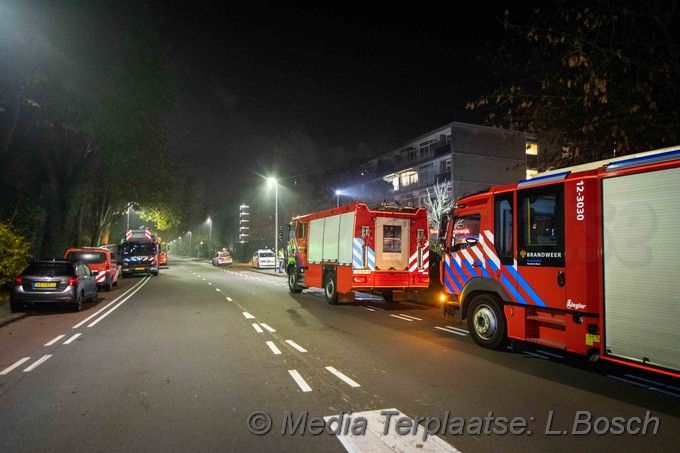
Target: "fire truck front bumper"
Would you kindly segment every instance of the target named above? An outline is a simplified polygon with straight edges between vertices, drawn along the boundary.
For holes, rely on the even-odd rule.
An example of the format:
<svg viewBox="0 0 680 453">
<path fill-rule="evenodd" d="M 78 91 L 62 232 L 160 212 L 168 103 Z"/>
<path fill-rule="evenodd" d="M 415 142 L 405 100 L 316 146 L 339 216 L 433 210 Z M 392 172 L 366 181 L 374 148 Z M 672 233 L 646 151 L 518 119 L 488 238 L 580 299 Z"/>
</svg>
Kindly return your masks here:
<svg viewBox="0 0 680 453">
<path fill-rule="evenodd" d="M 445 316 L 449 315 L 453 315 L 458 317 L 462 317 L 461 303 L 459 295 L 442 292 L 439 297 L 439 302 L 442 313 Z"/>
</svg>

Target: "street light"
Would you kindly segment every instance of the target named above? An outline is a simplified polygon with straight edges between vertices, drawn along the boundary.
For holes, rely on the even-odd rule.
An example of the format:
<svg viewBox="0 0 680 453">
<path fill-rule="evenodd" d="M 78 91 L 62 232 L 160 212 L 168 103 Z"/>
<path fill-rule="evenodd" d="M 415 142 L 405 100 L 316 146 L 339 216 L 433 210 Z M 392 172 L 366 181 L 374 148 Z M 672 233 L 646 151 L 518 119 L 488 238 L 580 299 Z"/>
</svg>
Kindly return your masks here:
<svg viewBox="0 0 680 453">
<path fill-rule="evenodd" d="M 274 246 L 275 259 L 277 264 L 274 269 L 275 272 L 277 272 L 278 264 L 278 186 L 276 178 L 269 177 L 268 180 L 270 188 L 273 184 L 275 188 L 275 248 Z"/>
<path fill-rule="evenodd" d="M 200 252 L 202 249 L 203 241 L 200 241 L 200 246 L 197 253 L 197 258 L 201 259 L 200 258 Z"/>
<path fill-rule="evenodd" d="M 189 239 L 189 251 L 188 256 L 191 257 L 192 255 L 192 246 L 191 248 L 192 235 L 191 231 L 188 231 Z"/>
<path fill-rule="evenodd" d="M 209 233 L 208 252 L 208 257 L 212 256 L 211 253 L 211 245 L 212 225 L 212 221 L 210 215 L 207 220 L 207 221 L 209 224 Z"/>
<path fill-rule="evenodd" d="M 339 198 L 341 194 L 341 192 L 340 190 L 336 190 L 335 192 L 336 196 L 336 208 L 340 207 L 339 206 Z"/>
</svg>

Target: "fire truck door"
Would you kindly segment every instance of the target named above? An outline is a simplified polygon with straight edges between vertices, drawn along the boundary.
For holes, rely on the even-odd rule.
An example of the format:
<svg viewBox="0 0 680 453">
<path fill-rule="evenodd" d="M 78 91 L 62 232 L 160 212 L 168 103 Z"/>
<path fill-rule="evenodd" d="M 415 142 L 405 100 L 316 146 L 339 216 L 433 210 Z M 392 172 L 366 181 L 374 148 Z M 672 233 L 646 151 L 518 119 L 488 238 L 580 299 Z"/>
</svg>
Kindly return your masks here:
<svg viewBox="0 0 680 453">
<path fill-rule="evenodd" d="M 376 267 L 383 270 L 393 269 L 394 270 L 401 270 L 408 269 L 408 262 L 410 254 L 409 245 L 410 245 L 409 220 L 393 218 L 377 217 L 375 228 Z"/>
<path fill-rule="evenodd" d="M 565 263 L 564 194 L 564 183 L 545 186 L 524 189 L 517 192 L 517 226 L 516 230 L 517 244 L 517 291 L 518 302 L 530 306 L 561 308 L 565 306 L 565 289 L 566 281 L 570 276 L 566 274 Z"/>
</svg>

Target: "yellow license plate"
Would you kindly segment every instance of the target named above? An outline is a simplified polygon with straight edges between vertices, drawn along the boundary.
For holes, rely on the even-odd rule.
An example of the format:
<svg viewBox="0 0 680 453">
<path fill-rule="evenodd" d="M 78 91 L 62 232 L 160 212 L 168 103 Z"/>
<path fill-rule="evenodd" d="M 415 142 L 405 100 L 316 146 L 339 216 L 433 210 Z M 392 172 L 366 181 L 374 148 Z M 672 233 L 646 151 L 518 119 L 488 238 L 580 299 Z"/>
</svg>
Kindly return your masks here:
<svg viewBox="0 0 680 453">
<path fill-rule="evenodd" d="M 56 288 L 57 285 L 56 282 L 35 282 L 34 285 L 34 287 L 39 288 Z"/>
<path fill-rule="evenodd" d="M 138 267 L 136 268 L 135 269 L 135 270 L 139 271 L 143 271 L 146 270 L 142 267 Z"/>
</svg>

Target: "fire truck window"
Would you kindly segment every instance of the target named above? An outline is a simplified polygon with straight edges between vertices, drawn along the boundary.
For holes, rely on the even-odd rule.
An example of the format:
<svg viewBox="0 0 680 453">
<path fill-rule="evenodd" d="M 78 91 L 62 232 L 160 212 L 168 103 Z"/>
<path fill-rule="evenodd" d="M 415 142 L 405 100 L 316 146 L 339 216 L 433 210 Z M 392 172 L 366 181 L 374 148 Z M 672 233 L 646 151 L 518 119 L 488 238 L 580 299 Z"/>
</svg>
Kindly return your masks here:
<svg viewBox="0 0 680 453">
<path fill-rule="evenodd" d="M 518 264 L 540 266 L 564 266 L 564 237 L 563 198 L 563 186 L 561 185 L 526 190 L 519 193 L 518 200 L 519 208 L 518 229 L 519 255 Z"/>
<path fill-rule="evenodd" d="M 496 197 L 495 202 L 495 231 L 494 238 L 496 250 L 500 259 L 503 264 L 513 264 L 514 251 L 513 242 L 513 221 L 512 198 L 512 194 L 504 194 Z"/>
<path fill-rule="evenodd" d="M 450 246 L 454 252 L 458 250 L 470 247 L 476 245 L 479 240 L 480 218 L 479 213 L 467 216 L 459 217 L 454 218 L 454 222 Z"/>
<path fill-rule="evenodd" d="M 303 238 L 306 237 L 306 224 L 304 223 L 298 223 L 297 228 L 296 236 L 299 238 Z"/>
</svg>

